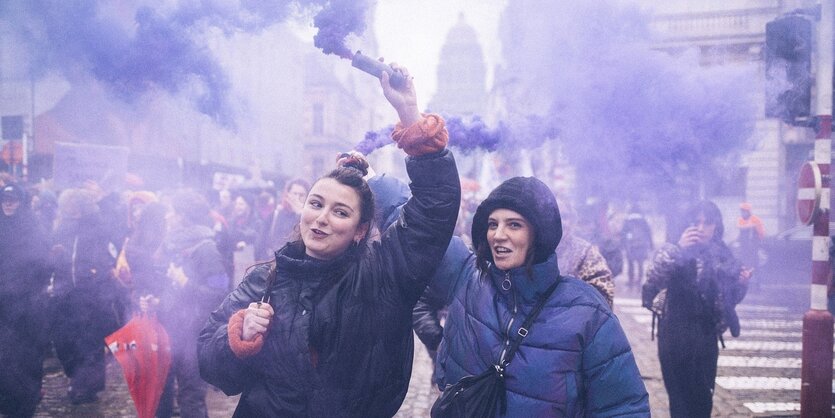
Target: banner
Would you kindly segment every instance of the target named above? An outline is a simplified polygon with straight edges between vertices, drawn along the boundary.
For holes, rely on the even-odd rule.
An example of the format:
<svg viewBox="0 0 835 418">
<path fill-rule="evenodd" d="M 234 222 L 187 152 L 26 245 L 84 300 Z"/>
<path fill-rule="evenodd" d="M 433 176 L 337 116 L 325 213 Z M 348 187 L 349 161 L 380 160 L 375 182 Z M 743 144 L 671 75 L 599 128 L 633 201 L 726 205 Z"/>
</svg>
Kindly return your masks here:
<svg viewBox="0 0 835 418">
<path fill-rule="evenodd" d="M 122 189 L 127 171 L 129 150 L 127 147 L 89 144 L 56 142 L 53 163 L 53 177 L 56 188 L 62 189 L 82 187 L 85 181 L 94 181 L 104 190 L 109 191 Z"/>
</svg>

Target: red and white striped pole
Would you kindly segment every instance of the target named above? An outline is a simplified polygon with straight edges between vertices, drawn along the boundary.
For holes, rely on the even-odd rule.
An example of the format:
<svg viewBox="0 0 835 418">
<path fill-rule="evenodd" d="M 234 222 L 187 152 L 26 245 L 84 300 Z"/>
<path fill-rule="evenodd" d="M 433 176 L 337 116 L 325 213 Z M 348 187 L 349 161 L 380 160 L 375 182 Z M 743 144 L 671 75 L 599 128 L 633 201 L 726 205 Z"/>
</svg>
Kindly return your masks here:
<svg viewBox="0 0 835 418">
<path fill-rule="evenodd" d="M 820 202 L 820 209 L 814 218 L 813 229 L 811 309 L 803 316 L 801 386 L 801 418 L 832 417 L 833 317 L 827 309 L 827 288 L 831 274 L 829 258 L 830 177 L 832 117 L 833 47 L 833 1 L 821 1 L 821 18 L 818 26 L 816 92 L 817 129 L 814 150 L 814 159 L 820 170 L 821 187 Z"/>
</svg>

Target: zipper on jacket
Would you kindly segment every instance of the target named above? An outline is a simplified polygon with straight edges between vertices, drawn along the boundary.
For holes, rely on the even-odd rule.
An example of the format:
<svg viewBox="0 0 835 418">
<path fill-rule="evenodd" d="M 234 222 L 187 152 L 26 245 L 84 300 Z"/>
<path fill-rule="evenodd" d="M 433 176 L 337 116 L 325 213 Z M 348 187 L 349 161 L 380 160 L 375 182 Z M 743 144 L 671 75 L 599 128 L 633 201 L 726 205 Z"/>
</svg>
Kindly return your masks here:
<svg viewBox="0 0 835 418">
<path fill-rule="evenodd" d="M 499 365 L 503 365 L 510 343 L 510 331 L 516 315 L 517 311 L 516 295 L 515 291 L 511 292 L 512 298 L 512 311 L 511 317 L 506 326 L 506 336 L 504 346 L 501 353 L 500 358 Z M 511 273 L 507 272 L 505 278 L 506 281 L 510 281 L 510 274 Z"/>
</svg>

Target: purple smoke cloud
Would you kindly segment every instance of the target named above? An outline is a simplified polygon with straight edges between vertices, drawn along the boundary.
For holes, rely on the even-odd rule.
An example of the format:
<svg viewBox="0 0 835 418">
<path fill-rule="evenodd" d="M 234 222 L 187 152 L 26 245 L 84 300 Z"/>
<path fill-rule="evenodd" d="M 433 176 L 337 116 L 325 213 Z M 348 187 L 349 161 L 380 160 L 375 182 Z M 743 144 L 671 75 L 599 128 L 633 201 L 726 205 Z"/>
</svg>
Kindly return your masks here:
<svg viewBox="0 0 835 418">
<path fill-rule="evenodd" d="M 229 79 L 205 43 L 206 29 L 218 28 L 228 35 L 237 31 L 257 31 L 282 21 L 295 14 L 315 13 L 314 22 L 319 29 L 314 42 L 324 52 L 350 56 L 350 51 L 344 44 L 349 33 L 361 34 L 365 27 L 368 0 L 354 1 L 346 0 L 276 1 L 242 0 L 238 2 L 182 1 L 174 9 L 144 5 L 149 3 L 136 1 L 116 5 L 95 0 L 8 0 L 0 4 L 0 19 L 8 23 L 14 35 L 26 42 L 33 57 L 30 72 L 35 77 L 57 70 L 69 78 L 82 74 L 90 74 L 107 85 L 111 92 L 127 102 L 134 101 L 150 90 L 159 89 L 174 95 L 186 95 L 199 111 L 209 116 L 222 126 L 235 128 L 235 110 L 229 97 L 231 88 Z M 105 7 L 122 15 L 133 15 L 132 21 L 123 22 L 101 12 Z"/>
</svg>

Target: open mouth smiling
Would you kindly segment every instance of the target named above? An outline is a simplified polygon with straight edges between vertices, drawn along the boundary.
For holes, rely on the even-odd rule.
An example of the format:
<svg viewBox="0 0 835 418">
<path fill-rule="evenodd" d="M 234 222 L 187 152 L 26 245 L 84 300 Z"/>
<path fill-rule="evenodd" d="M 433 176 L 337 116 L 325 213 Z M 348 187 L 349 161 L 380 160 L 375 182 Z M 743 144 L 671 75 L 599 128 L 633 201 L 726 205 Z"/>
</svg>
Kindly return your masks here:
<svg viewBox="0 0 835 418">
<path fill-rule="evenodd" d="M 501 246 L 497 246 L 495 247 L 494 248 L 494 252 L 499 255 L 508 254 L 512 252 L 512 250 L 506 247 Z"/>
</svg>

